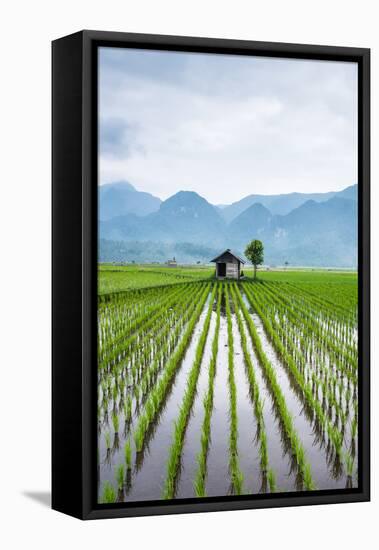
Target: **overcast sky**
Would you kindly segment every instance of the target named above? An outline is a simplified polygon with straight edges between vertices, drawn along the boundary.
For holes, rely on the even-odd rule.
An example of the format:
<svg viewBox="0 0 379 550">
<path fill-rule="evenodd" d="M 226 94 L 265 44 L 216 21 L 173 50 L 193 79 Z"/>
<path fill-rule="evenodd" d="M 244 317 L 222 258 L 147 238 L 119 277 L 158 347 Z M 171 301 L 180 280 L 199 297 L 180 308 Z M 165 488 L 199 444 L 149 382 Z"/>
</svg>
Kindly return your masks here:
<svg viewBox="0 0 379 550">
<path fill-rule="evenodd" d="M 139 190 L 146 191 L 164 199 L 181 190 L 196 191 L 212 203 L 230 203 L 252 193 L 269 194 L 293 192 L 320 192 L 342 189 L 357 182 L 357 65 L 350 63 L 309 61 L 255 57 L 181 53 L 101 47 L 99 55 L 99 184 L 127 180 Z"/>
</svg>

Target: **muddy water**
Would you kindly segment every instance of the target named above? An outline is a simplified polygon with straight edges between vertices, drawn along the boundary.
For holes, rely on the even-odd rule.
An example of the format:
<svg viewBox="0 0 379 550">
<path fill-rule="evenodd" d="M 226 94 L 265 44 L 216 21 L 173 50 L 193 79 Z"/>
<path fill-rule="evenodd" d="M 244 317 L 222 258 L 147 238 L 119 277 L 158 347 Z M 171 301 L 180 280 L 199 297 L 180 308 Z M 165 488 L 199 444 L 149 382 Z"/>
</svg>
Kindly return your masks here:
<svg viewBox="0 0 379 550">
<path fill-rule="evenodd" d="M 237 321 L 234 313 L 232 316 L 232 325 L 234 348 L 234 372 L 237 391 L 238 443 L 237 442 L 239 466 L 244 476 L 244 493 L 258 493 L 261 486 L 261 474 L 258 442 L 256 438 L 257 432 L 257 426 L 249 391 L 249 386 L 245 370 L 242 350 Z"/>
<path fill-rule="evenodd" d="M 279 491 L 287 491 L 296 490 L 295 472 L 291 472 L 291 461 L 289 456 L 285 452 L 282 437 L 282 433 L 279 420 L 275 415 L 275 409 L 273 400 L 266 383 L 260 366 L 252 345 L 245 320 L 243 319 L 244 326 L 247 337 L 247 347 L 252 361 L 256 379 L 259 389 L 260 396 L 263 403 L 263 416 L 267 438 L 267 443 L 269 463 L 270 468 L 274 471 L 276 479 L 277 487 Z"/>
<path fill-rule="evenodd" d="M 156 500 L 162 498 L 162 493 L 166 475 L 166 467 L 174 426 L 174 422 L 177 417 L 179 409 L 185 389 L 188 375 L 193 363 L 195 352 L 205 319 L 207 312 L 209 299 L 204 307 L 194 331 L 192 338 L 182 362 L 164 409 L 161 413 L 153 434 L 144 452 L 143 458 L 138 470 L 135 468 L 133 474 L 130 489 L 125 497 L 125 501 Z M 123 459 L 122 455 L 119 460 Z"/>
<path fill-rule="evenodd" d="M 221 309 L 219 341 L 219 347 L 217 359 L 216 374 L 214 382 L 214 406 L 211 421 L 211 435 L 207 466 L 208 473 L 206 481 L 206 492 L 208 496 L 219 496 L 230 494 L 230 479 L 228 462 L 229 452 L 229 405 L 228 382 L 228 349 L 227 345 L 228 339 L 225 312 Z"/>
<path fill-rule="evenodd" d="M 211 316 L 211 320 L 203 357 L 200 373 L 197 386 L 197 392 L 194 401 L 188 426 L 186 432 L 182 455 L 180 474 L 177 481 L 177 489 L 176 498 L 190 498 L 196 496 L 193 487 L 193 482 L 195 478 L 198 465 L 196 459 L 201 447 L 201 432 L 204 415 L 203 399 L 208 389 L 209 366 L 212 350 L 212 344 L 216 322 L 217 314 L 213 311 Z"/>
<path fill-rule="evenodd" d="M 275 369 L 277 378 L 285 397 L 287 406 L 293 418 L 294 425 L 305 449 L 307 458 L 310 464 L 313 478 L 318 489 L 344 488 L 346 481 L 342 475 L 339 479 L 335 479 L 328 465 L 325 450 L 321 448 L 314 433 L 312 422 L 307 419 L 302 402 L 291 386 L 289 375 L 278 357 L 271 343 L 265 333 L 262 322 L 258 315 L 253 312 L 252 317 L 262 344 L 263 350 Z"/>
</svg>

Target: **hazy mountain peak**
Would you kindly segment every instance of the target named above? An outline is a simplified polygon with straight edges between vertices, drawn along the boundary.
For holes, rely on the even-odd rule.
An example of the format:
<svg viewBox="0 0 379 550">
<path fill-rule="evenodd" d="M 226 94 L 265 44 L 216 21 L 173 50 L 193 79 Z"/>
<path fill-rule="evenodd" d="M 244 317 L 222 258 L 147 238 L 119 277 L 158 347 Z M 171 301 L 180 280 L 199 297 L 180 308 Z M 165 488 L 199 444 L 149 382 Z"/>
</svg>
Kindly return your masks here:
<svg viewBox="0 0 379 550">
<path fill-rule="evenodd" d="M 324 202 L 335 196 L 338 196 L 354 200 L 357 200 L 357 184 L 345 188 L 341 191 L 335 191 L 320 193 L 304 193 L 296 192 L 273 195 L 263 195 L 253 194 L 243 197 L 242 199 L 222 208 L 220 212 L 224 219 L 229 223 L 252 205 L 259 202 L 269 209 L 272 214 L 285 215 L 300 206 L 308 200 L 313 200 L 319 203 Z"/>
<path fill-rule="evenodd" d="M 197 193 L 192 191 L 179 191 L 161 203 L 160 212 L 176 212 L 180 214 L 196 213 L 198 215 L 202 214 L 205 215 L 215 215 L 219 216 L 218 210 L 212 205 Z"/>
<path fill-rule="evenodd" d="M 112 241 L 135 242 L 131 250 L 138 250 L 138 258 L 145 262 L 160 259 L 169 253 L 182 262 L 190 258 L 208 261 L 215 256 L 207 252 L 214 248 L 224 249 L 228 246 L 242 252 L 248 242 L 255 238 L 262 240 L 265 248 L 265 262 L 269 265 L 282 265 L 286 260 L 292 265 L 325 266 L 356 266 L 357 258 L 357 185 L 351 186 L 339 192 L 311 194 L 292 193 L 285 195 L 255 195 L 252 204 L 246 204 L 243 199 L 238 206 L 244 208 L 228 223 L 223 219 L 222 211 L 195 192 L 181 190 L 163 202 L 147 193 L 142 193 L 121 184 L 129 182 L 119 182 L 104 192 L 99 191 L 100 203 L 100 219 L 105 220 L 100 223 L 100 237 Z M 113 218 L 101 218 L 107 207 Z M 141 213 L 141 201 L 145 212 L 147 207 L 155 210 Z M 162 248 L 161 254 L 154 251 Z M 146 250 L 146 243 L 151 243 Z"/>
<path fill-rule="evenodd" d="M 162 203 L 162 205 L 177 202 L 196 203 L 205 203 L 210 204 L 206 200 L 197 193 L 193 191 L 187 191 L 181 190 L 171 196 Z"/>
<path fill-rule="evenodd" d="M 99 187 L 99 216 L 101 221 L 109 220 L 116 217 L 128 214 L 135 214 L 140 216 L 144 216 L 152 213 L 158 210 L 161 202 L 160 199 L 148 193 L 139 191 L 131 184 L 127 181 L 117 181 Z"/>
<path fill-rule="evenodd" d="M 121 181 L 117 181 L 109 183 L 103 185 L 99 187 L 100 192 L 108 191 L 112 189 L 122 190 L 137 191 L 135 187 L 129 182 L 125 180 L 119 180 Z"/>
</svg>

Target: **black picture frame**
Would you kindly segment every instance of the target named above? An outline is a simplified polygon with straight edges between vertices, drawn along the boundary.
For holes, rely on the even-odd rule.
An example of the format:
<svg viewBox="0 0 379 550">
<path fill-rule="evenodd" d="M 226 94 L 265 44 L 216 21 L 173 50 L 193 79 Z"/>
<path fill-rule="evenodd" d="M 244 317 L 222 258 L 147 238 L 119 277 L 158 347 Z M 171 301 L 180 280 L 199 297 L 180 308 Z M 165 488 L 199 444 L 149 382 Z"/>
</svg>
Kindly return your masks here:
<svg viewBox="0 0 379 550">
<path fill-rule="evenodd" d="M 262 508 L 366 501 L 370 500 L 370 49 L 359 48 L 260 42 L 236 40 L 137 34 L 85 30 L 52 42 L 52 205 L 53 221 L 52 276 L 53 282 L 52 299 L 52 509 L 83 519 Z M 97 207 L 97 49 L 100 45 L 134 48 L 265 56 L 326 60 L 353 61 L 358 64 L 358 137 L 358 177 L 359 189 L 358 206 L 359 266 L 358 271 L 359 295 L 359 487 L 355 489 L 197 499 L 106 505 L 96 504 L 96 480 L 97 474 L 96 451 L 96 387 Z"/>
</svg>

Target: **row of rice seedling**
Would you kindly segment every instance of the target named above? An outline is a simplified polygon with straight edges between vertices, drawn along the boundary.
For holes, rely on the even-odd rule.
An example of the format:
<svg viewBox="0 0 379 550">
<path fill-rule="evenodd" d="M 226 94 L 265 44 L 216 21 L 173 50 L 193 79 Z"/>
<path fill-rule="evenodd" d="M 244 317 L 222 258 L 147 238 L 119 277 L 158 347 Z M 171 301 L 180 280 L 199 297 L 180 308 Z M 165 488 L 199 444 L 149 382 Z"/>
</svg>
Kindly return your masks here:
<svg viewBox="0 0 379 550">
<path fill-rule="evenodd" d="M 317 356 L 316 348 L 312 345 L 318 338 L 317 331 L 303 335 L 303 338 L 299 341 L 296 335 L 302 332 L 302 323 L 297 313 L 293 313 L 286 318 L 290 321 L 284 327 L 278 318 L 278 310 L 274 316 L 266 306 L 270 303 L 275 303 L 281 309 L 280 298 L 275 295 L 264 292 L 262 296 L 260 290 L 255 293 L 255 298 L 259 301 L 261 295 L 260 307 L 275 326 L 282 343 L 291 354 L 305 379 L 310 381 L 312 392 L 318 397 L 321 392 L 323 400 L 327 399 L 330 406 L 334 409 L 337 416 L 348 416 L 350 399 L 357 392 L 357 378 L 341 364 L 337 355 L 332 353 L 327 357 L 328 365 L 324 366 L 318 361 L 315 367 L 306 360 L 311 348 L 313 355 Z M 342 410 L 344 400 L 346 411 Z M 326 362 L 324 355 L 322 359 Z"/>
<path fill-rule="evenodd" d="M 239 466 L 238 453 L 238 427 L 237 404 L 237 390 L 235 382 L 234 369 L 234 349 L 233 340 L 232 323 L 229 299 L 228 284 L 222 285 L 225 293 L 225 300 L 227 320 L 228 346 L 228 372 L 229 394 L 230 403 L 229 407 L 230 423 L 229 454 L 229 467 L 231 478 L 232 491 L 238 495 L 243 493 L 243 474 Z"/>
<path fill-rule="evenodd" d="M 173 435 L 167 463 L 167 471 L 163 494 L 163 499 L 169 499 L 175 496 L 176 483 L 184 441 L 190 413 L 192 408 L 201 367 L 204 351 L 209 329 L 215 294 L 217 286 L 213 286 L 210 302 L 200 337 L 198 342 L 192 367 L 188 375 L 185 391 L 177 419 L 175 422 Z"/>
<path fill-rule="evenodd" d="M 150 311 L 142 312 L 136 321 L 136 325 L 132 333 L 127 335 L 126 340 L 123 335 L 119 336 L 116 341 L 112 342 L 107 352 L 99 362 L 99 369 L 111 368 L 123 359 L 124 359 L 129 351 L 134 348 L 136 343 L 141 339 L 141 335 L 146 334 L 155 323 L 160 319 L 164 318 L 167 314 L 167 309 L 171 307 L 176 301 L 179 295 L 183 292 L 183 288 L 176 288 L 173 294 L 171 293 L 160 302 L 159 307 L 154 308 L 153 315 Z"/>
<path fill-rule="evenodd" d="M 177 324 L 181 331 L 187 323 L 187 329 L 191 324 L 191 332 L 195 326 L 190 322 L 197 320 L 209 291 L 209 285 L 205 286 L 201 284 L 190 287 L 191 293 L 188 288 L 181 298 L 181 315 L 177 318 L 181 321 Z M 108 430 L 105 434 L 107 456 L 110 457 L 111 449 L 116 450 L 119 448 L 119 416 L 112 411 L 112 420 L 114 432 L 114 441 L 112 446 L 111 441 L 111 436 Z M 131 485 L 132 459 L 132 448 L 130 436 L 125 442 L 125 456 L 126 472 L 129 479 Z M 133 395 L 130 391 L 124 406 L 129 410 L 125 414 L 125 421 L 130 420 L 131 414 L 131 396 Z M 188 343 L 188 330 L 184 332 L 183 338 L 176 351 L 180 351 L 181 345 L 184 349 Z M 120 463 L 115 469 L 115 478 L 120 486 L 121 472 Z M 103 491 L 103 498 L 109 500 L 111 492 L 109 489 L 109 484 L 107 484 Z M 148 405 L 141 413 L 145 414 L 151 411 Z M 178 353 L 173 352 L 172 357 L 179 359 Z M 113 387 L 120 386 L 118 381 Z M 145 376 L 149 369 L 144 369 Z M 171 329 L 170 325 L 168 325 L 167 329 Z M 156 390 L 156 385 L 152 387 Z M 171 359 L 168 359 L 169 364 Z M 166 364 L 163 361 L 162 365 Z"/>
<path fill-rule="evenodd" d="M 193 333 L 198 319 L 203 308 L 209 293 L 210 285 L 207 284 L 200 298 L 196 308 L 189 321 L 187 327 L 183 336 L 173 355 L 169 359 L 162 375 L 158 382 L 154 387 L 144 405 L 143 410 L 139 416 L 136 428 L 134 432 L 134 439 L 137 452 L 142 450 L 145 438 L 149 427 L 156 417 L 164 400 L 168 388 L 172 382 L 178 368 L 184 355 Z"/>
<path fill-rule="evenodd" d="M 180 337 L 182 331 L 189 317 L 195 306 L 196 300 L 201 291 L 201 286 L 191 287 L 191 292 L 187 289 L 176 305 L 177 316 L 175 324 L 165 323 L 158 336 L 155 337 L 156 353 L 150 358 L 150 362 L 143 362 L 143 369 L 134 365 L 132 370 L 136 370 L 139 376 L 133 375 L 126 378 L 124 370 L 119 366 L 113 369 L 113 374 L 107 375 L 107 379 L 110 384 L 109 390 L 105 389 L 99 397 L 102 401 L 103 408 L 108 412 L 109 399 L 113 399 L 113 412 L 124 409 L 126 423 L 132 420 L 132 402 L 137 410 L 141 402 L 145 399 L 155 382 L 159 372 L 174 349 Z M 99 388 L 103 388 L 104 377 Z M 116 400 L 119 399 L 118 406 Z"/>
<path fill-rule="evenodd" d="M 150 448 L 164 408 L 200 317 L 202 323 L 199 339 L 194 342 L 195 356 L 187 377 L 184 393 L 178 396 L 181 403 L 175 422 L 168 454 L 162 498 L 175 498 L 188 427 L 194 402 L 204 361 L 204 349 L 209 338 L 210 354 L 202 411 L 200 438 L 200 451 L 197 456 L 192 482 L 194 494 L 200 497 L 207 496 L 208 457 L 212 444 L 211 422 L 214 408 L 214 388 L 220 341 L 220 321 L 225 309 L 227 340 L 227 379 L 229 421 L 227 458 L 231 482 L 230 491 L 235 494 L 244 494 L 244 479 L 238 454 L 239 446 L 239 388 L 236 383 L 240 372 L 246 375 L 251 403 L 251 414 L 255 417 L 257 454 L 254 449 L 254 461 L 259 461 L 263 490 L 277 491 L 276 476 L 270 465 L 266 428 L 260 384 L 267 386 L 281 430 L 283 449 L 292 457 L 292 467 L 296 466 L 297 480 L 306 491 L 316 488 L 300 432 L 296 428 L 302 426 L 291 416 L 292 404 L 287 401 L 286 387 L 295 392 L 298 403 L 303 403 L 308 425 L 314 426 L 315 440 L 320 443 L 320 453 L 325 454 L 329 470 L 333 458 L 341 463 L 351 485 L 355 469 L 355 450 L 358 430 L 356 308 L 355 298 L 348 285 L 300 284 L 267 281 L 232 283 L 198 282 L 125 292 L 100 299 L 99 314 L 100 356 L 98 402 L 99 433 L 101 450 L 99 498 L 104 502 L 125 501 L 129 492 L 137 490 L 146 460 L 145 451 Z M 280 373 L 287 371 L 290 384 L 282 385 L 275 364 L 270 361 L 265 350 L 266 345 L 280 357 Z M 236 371 L 235 353 L 241 351 L 246 371 Z M 103 464 L 112 471 L 110 482 L 101 478 Z M 263 343 L 257 329 L 257 314 L 265 331 Z M 216 311 L 214 334 L 210 334 L 212 310 Z M 241 345 L 236 347 L 235 337 L 239 338 Z M 334 300 L 340 301 L 334 308 Z"/>
<path fill-rule="evenodd" d="M 154 322 L 147 321 L 144 329 L 139 331 L 138 337 L 134 338 L 132 342 L 128 339 L 123 343 L 126 348 L 123 354 L 123 359 L 117 362 L 113 365 L 99 370 L 99 375 L 102 376 L 114 373 L 118 373 L 127 371 L 132 379 L 132 383 L 135 383 L 135 379 L 140 376 L 139 363 L 144 365 L 148 364 L 155 352 L 158 344 L 159 335 L 163 327 L 167 325 L 173 326 L 181 317 L 181 309 L 183 301 L 187 300 L 190 294 L 196 293 L 197 287 L 194 286 L 183 289 L 182 293 L 177 296 L 174 301 L 170 301 L 169 303 L 159 304 L 156 307 L 161 313 L 159 317 L 154 317 Z M 162 323 L 162 316 L 165 315 L 165 323 Z M 129 379 L 128 386 L 131 383 Z"/>
<path fill-rule="evenodd" d="M 128 293 L 134 296 L 131 302 L 129 295 L 128 297 L 118 301 L 117 305 L 104 307 L 98 314 L 99 318 L 98 327 L 98 337 L 99 351 L 98 358 L 101 362 L 106 355 L 118 341 L 123 339 L 138 329 L 138 325 L 156 310 L 157 305 L 174 294 L 180 290 L 176 287 L 168 289 L 164 292 L 154 289 L 141 298 L 137 292 Z"/>
<path fill-rule="evenodd" d="M 134 379 L 139 380 L 146 367 L 151 363 L 157 352 L 161 350 L 162 346 L 169 344 L 169 340 L 170 330 L 174 331 L 175 327 L 179 325 L 184 326 L 186 318 L 184 313 L 200 293 L 202 288 L 201 285 L 197 286 L 196 285 L 187 289 L 183 289 L 182 295 L 178 296 L 176 302 L 168 310 L 164 319 L 159 318 L 149 331 L 143 334 L 136 344 L 137 350 L 133 349 L 132 353 L 128 358 L 128 365 Z"/>
<path fill-rule="evenodd" d="M 310 366 L 317 360 L 316 365 L 326 364 L 332 377 L 339 378 L 339 386 L 342 385 L 347 388 L 355 389 L 357 384 L 357 378 L 356 371 L 357 365 L 356 358 L 352 355 L 343 357 L 343 353 L 344 347 L 342 342 L 335 338 L 332 342 L 318 331 L 316 327 L 310 327 L 304 323 L 301 313 L 297 310 L 291 309 L 289 305 L 282 303 L 282 299 L 272 293 L 265 287 L 261 299 L 261 307 L 265 310 L 267 315 L 271 316 L 276 322 L 281 329 L 282 341 L 294 343 L 294 350 L 297 349 L 300 358 L 299 363 L 299 367 Z M 259 290 L 256 294 L 257 300 L 261 294 Z M 283 327 L 283 319 L 289 321 Z M 269 304 L 273 304 L 273 307 L 269 308 Z"/>
<path fill-rule="evenodd" d="M 202 425 L 200 440 L 201 448 L 197 458 L 198 467 L 195 476 L 193 484 L 196 496 L 201 497 L 206 496 L 207 461 L 210 443 L 211 427 L 211 419 L 213 410 L 214 392 L 214 382 L 216 373 L 220 326 L 221 298 L 222 292 L 221 285 L 217 286 L 217 299 L 216 322 L 214 336 L 212 342 L 212 352 L 209 365 L 208 378 L 208 384 L 207 391 L 203 399 L 204 413 L 204 417 Z"/>
<path fill-rule="evenodd" d="M 333 431 L 330 424 L 326 430 L 329 436 L 328 449 L 336 447 L 335 451 L 340 463 L 344 462 L 347 475 L 349 478 L 350 464 L 354 460 L 356 444 L 357 430 L 357 382 L 356 377 L 353 382 L 350 377 L 346 377 L 342 375 L 341 369 L 334 370 L 334 365 L 329 364 L 325 366 L 320 366 L 317 372 L 312 374 L 310 379 L 311 391 L 313 388 L 315 396 L 320 399 L 318 389 L 321 384 L 321 393 L 322 407 L 333 425 Z M 345 447 L 349 449 L 347 452 L 341 449 L 341 441 L 345 441 Z M 346 440 L 350 428 L 350 447 Z M 307 383 L 310 378 L 305 377 Z M 338 344 L 343 346 L 343 341 Z M 337 360 L 332 357 L 334 362 Z M 317 377 L 320 376 L 321 380 Z"/>
<path fill-rule="evenodd" d="M 154 287 L 162 287 L 173 286 L 189 279 L 180 269 L 163 268 L 161 269 L 138 266 L 102 266 L 98 273 L 98 288 L 99 298 L 103 301 L 109 300 L 110 295 L 114 296 L 118 294 L 141 289 L 148 289 Z M 205 269 L 205 273 L 197 273 L 199 279 L 206 278 L 209 276 Z"/>
<path fill-rule="evenodd" d="M 186 295 L 180 303 L 180 308 L 176 308 L 176 318 L 171 322 L 166 322 L 163 326 L 161 331 L 154 339 L 154 343 L 150 343 L 155 348 L 155 353 L 149 358 L 151 362 L 140 365 L 138 371 L 140 375 L 138 382 L 142 403 L 156 382 L 162 368 L 179 341 L 183 331 L 196 306 L 197 299 L 200 297 L 202 287 L 199 285 L 195 292 Z"/>
<path fill-rule="evenodd" d="M 265 478 L 269 481 L 270 491 L 275 492 L 276 488 L 275 475 L 274 471 L 269 466 L 269 461 L 267 443 L 267 437 L 263 415 L 263 403 L 260 394 L 260 389 L 256 377 L 251 356 L 248 350 L 246 334 L 242 317 L 239 309 L 239 305 L 236 294 L 236 285 L 231 287 L 231 293 L 240 336 L 247 378 L 249 383 L 250 391 L 250 395 L 254 408 L 254 412 L 257 424 L 257 437 L 259 444 L 260 464 L 263 478 Z"/>
<path fill-rule="evenodd" d="M 329 441 L 335 452 L 336 457 L 342 461 L 344 460 L 343 445 L 343 435 L 337 425 L 333 423 L 323 409 L 322 404 L 314 395 L 311 384 L 304 379 L 304 375 L 297 367 L 296 363 L 291 355 L 281 341 L 278 334 L 279 326 L 274 318 L 269 319 L 266 315 L 258 301 L 257 296 L 260 291 L 252 292 L 248 285 L 245 289 L 248 298 L 251 304 L 262 320 L 263 325 L 275 348 L 286 367 L 288 368 L 302 392 L 308 405 L 314 413 L 319 427 L 323 434 L 327 434 Z M 289 340 L 289 348 L 293 345 Z"/>
<path fill-rule="evenodd" d="M 98 308 L 99 330 L 99 337 L 102 341 L 102 347 L 105 351 L 119 335 L 133 329 L 134 322 L 144 311 L 152 309 L 163 300 L 178 290 L 178 284 L 174 287 L 146 289 L 145 291 L 137 290 L 122 293 L 113 300 L 103 302 L 102 306 Z M 103 332 L 105 337 L 102 338 Z"/>
<path fill-rule="evenodd" d="M 314 306 L 314 311 L 320 313 L 326 317 L 341 319 L 346 326 L 351 329 L 356 326 L 357 318 L 357 284 L 348 290 L 349 299 L 346 294 L 341 300 L 340 291 L 341 285 L 338 284 L 328 285 L 323 284 L 313 285 L 306 284 L 296 285 L 287 282 L 286 286 L 289 290 L 289 294 L 298 297 L 303 297 L 306 305 Z"/>
<path fill-rule="evenodd" d="M 262 286 L 287 307 L 288 311 L 296 313 L 311 329 L 316 331 L 321 341 L 324 339 L 326 345 L 337 351 L 337 349 L 332 344 L 338 342 L 343 350 L 341 359 L 345 358 L 348 365 L 351 363 L 351 358 L 356 359 L 357 355 L 356 326 L 356 317 L 354 312 L 349 313 L 344 310 L 338 310 L 330 305 L 322 307 L 318 302 L 321 301 L 315 299 L 305 290 L 285 284 L 265 284 Z M 320 353 L 327 353 L 327 347 L 320 348 Z"/>
<path fill-rule="evenodd" d="M 298 323 L 302 323 L 304 327 L 305 336 L 312 335 L 312 342 L 319 345 L 317 351 L 320 353 L 331 353 L 335 356 L 342 368 L 345 366 L 349 373 L 353 368 L 352 375 L 356 375 L 357 359 L 357 346 L 352 335 L 348 338 L 343 329 L 347 324 L 340 318 L 328 319 L 327 321 L 323 320 L 322 315 L 311 304 L 297 301 L 294 293 L 288 293 L 283 289 L 279 292 L 269 284 L 263 284 L 264 290 L 270 294 L 277 305 L 285 314 L 296 318 L 299 330 L 301 327 Z"/>
<path fill-rule="evenodd" d="M 113 389 L 115 393 L 113 396 L 113 418 L 115 418 L 116 413 L 123 410 L 125 419 L 125 432 L 128 431 L 133 418 L 133 410 L 138 411 L 140 406 L 144 401 L 153 387 L 162 368 L 178 342 L 185 323 L 193 308 L 187 303 L 187 308 L 184 312 L 180 322 L 169 331 L 170 326 L 167 327 L 167 340 L 157 352 L 151 363 L 145 367 L 142 378 L 129 390 L 125 387 L 125 382 L 121 375 L 114 377 L 114 384 Z M 104 397 L 102 403 L 107 413 L 108 410 L 108 402 Z M 106 420 L 103 424 L 107 425 Z"/>
<path fill-rule="evenodd" d="M 312 475 L 310 466 L 301 440 L 294 426 L 293 420 L 287 406 L 285 397 L 283 393 L 274 368 L 264 352 L 260 339 L 255 326 L 241 295 L 239 288 L 237 288 L 236 293 L 241 309 L 247 325 L 249 334 L 258 359 L 263 370 L 283 427 L 284 432 L 286 435 L 304 487 L 307 491 L 315 489 L 315 484 Z"/>
<path fill-rule="evenodd" d="M 139 354 L 144 355 L 144 359 L 141 363 L 141 365 L 135 364 L 128 369 L 119 363 L 109 372 L 99 371 L 99 401 L 106 412 L 108 407 L 113 400 L 113 410 L 116 411 L 123 408 L 123 403 L 125 399 L 129 402 L 133 396 L 133 388 L 138 383 L 140 375 L 140 369 L 142 369 L 142 364 L 147 365 L 144 369 L 145 374 L 148 375 L 151 364 L 147 363 L 148 358 L 141 349 Z M 166 331 L 165 337 L 170 333 L 169 342 L 171 343 L 173 339 L 181 329 L 185 320 L 183 313 L 188 307 L 197 294 L 199 289 L 195 286 L 191 290 L 187 289 L 176 303 L 173 309 L 177 314 L 175 321 L 172 325 L 168 324 L 163 325 Z M 153 328 L 154 340 L 154 344 L 159 343 L 159 338 L 163 329 L 160 322 Z M 157 352 L 161 353 L 162 348 L 155 348 L 152 346 Z M 152 334 L 146 337 L 150 344 Z M 150 349 L 149 360 L 154 359 Z M 117 407 L 117 399 L 120 399 L 119 405 Z M 142 387 L 146 386 L 146 378 Z M 170 329 L 174 329 L 171 335 Z M 162 350 L 166 350 L 165 345 Z M 136 394 L 141 393 L 136 390 Z"/>
<path fill-rule="evenodd" d="M 282 343 L 291 354 L 297 366 L 307 381 L 309 380 L 313 391 L 318 398 L 328 402 L 336 414 L 344 416 L 349 414 L 349 403 L 352 396 L 357 394 L 357 377 L 347 366 L 348 364 L 340 360 L 340 354 L 335 353 L 334 349 L 327 354 L 320 354 L 318 351 L 321 345 L 317 331 L 304 331 L 304 326 L 301 318 L 297 312 L 291 312 L 280 302 L 280 298 L 266 291 L 266 286 L 263 293 L 258 288 L 255 297 L 260 303 L 261 308 L 274 324 Z M 268 307 L 272 303 L 273 307 Z M 354 362 L 353 357 L 350 362 Z"/>
</svg>

